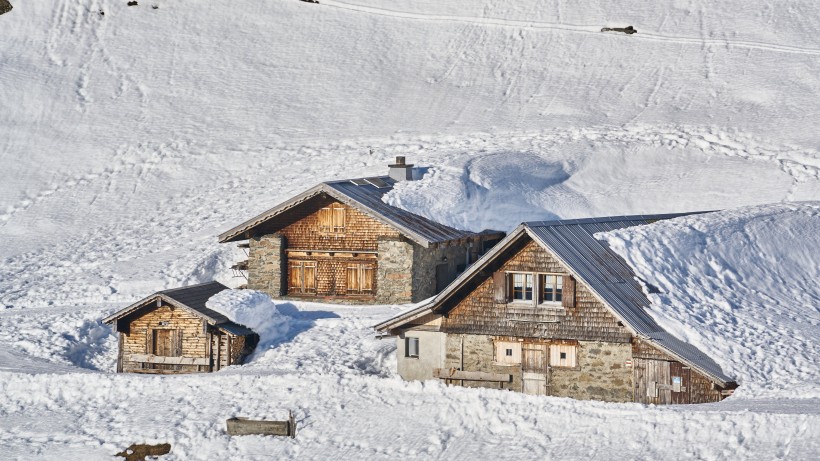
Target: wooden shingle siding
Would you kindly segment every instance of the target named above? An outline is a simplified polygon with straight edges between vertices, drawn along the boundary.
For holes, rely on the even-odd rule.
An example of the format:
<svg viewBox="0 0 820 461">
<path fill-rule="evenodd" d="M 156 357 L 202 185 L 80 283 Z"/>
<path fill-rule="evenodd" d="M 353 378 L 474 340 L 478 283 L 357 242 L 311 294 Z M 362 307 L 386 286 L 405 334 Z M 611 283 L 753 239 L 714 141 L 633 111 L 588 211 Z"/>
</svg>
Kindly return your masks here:
<svg viewBox="0 0 820 461">
<path fill-rule="evenodd" d="M 320 209 L 284 228 L 280 232 L 287 239 L 287 244 L 289 249 L 377 251 L 378 237 L 400 237 L 399 232 L 354 208 L 337 201 L 325 207 L 342 211 L 336 211 L 335 222 L 332 218 L 333 214 L 328 214 Z M 324 232 L 320 230 L 322 223 L 327 228 L 328 222 L 320 222 L 320 216 L 327 216 L 330 223 L 340 227 L 340 216 L 344 216 L 344 230 L 339 232 Z"/>
<path fill-rule="evenodd" d="M 123 371 L 133 371 L 148 368 L 141 363 L 128 362 L 128 357 L 133 354 L 154 354 L 153 348 L 154 330 L 171 330 L 174 338 L 182 338 L 176 340 L 181 348 L 181 356 L 203 358 L 208 356 L 207 341 L 208 343 L 207 333 L 203 332 L 203 320 L 185 309 L 164 305 L 148 312 L 130 321 L 129 335 L 123 335 L 122 343 Z M 198 366 L 178 366 L 179 370 L 199 371 Z M 160 322 L 168 323 L 160 326 Z"/>
<path fill-rule="evenodd" d="M 496 301 L 499 290 L 495 285 L 502 279 L 498 276 L 485 275 L 485 280 L 454 307 L 442 321 L 441 331 L 453 333 L 504 335 L 520 337 L 567 339 L 629 343 L 632 335 L 580 281 L 575 282 L 575 307 L 534 307 L 525 303 L 504 303 Z M 531 241 L 503 264 L 499 272 L 517 271 L 568 274 L 566 268 L 540 245 Z"/>
</svg>

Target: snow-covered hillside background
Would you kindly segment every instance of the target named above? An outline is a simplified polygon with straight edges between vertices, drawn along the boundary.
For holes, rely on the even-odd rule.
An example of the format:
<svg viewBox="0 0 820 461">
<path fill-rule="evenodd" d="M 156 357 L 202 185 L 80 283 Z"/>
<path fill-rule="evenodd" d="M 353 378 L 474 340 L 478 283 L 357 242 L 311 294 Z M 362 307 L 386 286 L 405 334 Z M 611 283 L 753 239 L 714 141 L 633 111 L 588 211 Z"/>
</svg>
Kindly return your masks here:
<svg viewBox="0 0 820 461">
<path fill-rule="evenodd" d="M 103 459 L 135 442 L 171 442 L 175 459 L 243 458 L 438 458 L 517 457 L 670 459 L 813 459 L 820 452 L 818 370 L 818 204 L 820 197 L 820 3 L 808 0 L 517 1 L 321 0 L 211 1 L 142 2 L 133 8 L 110 0 L 16 0 L 12 11 L 0 17 L 0 307 L 0 452 L 10 459 Z M 168 378 L 112 375 L 116 342 L 99 318 L 158 289 L 211 280 L 237 285 L 228 268 L 242 253 L 215 240 L 217 234 L 322 180 L 383 174 L 395 154 L 430 169 L 421 181 L 403 184 L 386 198 L 393 204 L 459 228 L 509 230 L 522 220 L 743 208 L 604 236 L 661 293 L 652 297 L 663 325 L 710 352 L 742 381 L 738 395 L 718 405 L 660 408 L 582 402 L 401 382 L 395 375 L 391 341 L 374 339 L 369 327 L 408 306 L 361 308 L 279 303 L 267 347 L 248 365 L 207 376 Z M 304 427 L 296 440 L 230 439 L 222 433 L 224 419 L 233 415 L 279 418 L 293 408 Z M 635 26 L 637 34 L 600 33 L 601 27 Z M 270 305 L 250 294 L 234 303 L 254 307 Z M 724 293 L 713 304 L 693 286 Z"/>
</svg>

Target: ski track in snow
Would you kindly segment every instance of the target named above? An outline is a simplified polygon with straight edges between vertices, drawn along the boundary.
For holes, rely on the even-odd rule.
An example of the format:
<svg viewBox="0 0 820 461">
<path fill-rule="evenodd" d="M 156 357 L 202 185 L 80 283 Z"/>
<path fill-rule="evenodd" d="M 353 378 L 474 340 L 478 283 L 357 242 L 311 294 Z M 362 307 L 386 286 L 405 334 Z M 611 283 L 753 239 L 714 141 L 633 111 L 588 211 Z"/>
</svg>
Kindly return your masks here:
<svg viewBox="0 0 820 461">
<path fill-rule="evenodd" d="M 445 22 L 468 23 L 489 26 L 497 26 L 531 30 L 549 30 L 598 35 L 602 34 L 600 28 L 608 25 L 584 25 L 511 20 L 496 18 L 435 15 L 398 11 L 331 0 L 321 1 L 322 5 L 370 14 L 414 20 Z M 741 40 L 697 38 L 693 37 L 671 36 L 648 33 L 639 30 L 639 32 L 623 39 L 703 46 L 720 46 L 724 48 L 732 47 L 815 56 L 820 54 L 820 49 L 809 48 Z"/>
</svg>

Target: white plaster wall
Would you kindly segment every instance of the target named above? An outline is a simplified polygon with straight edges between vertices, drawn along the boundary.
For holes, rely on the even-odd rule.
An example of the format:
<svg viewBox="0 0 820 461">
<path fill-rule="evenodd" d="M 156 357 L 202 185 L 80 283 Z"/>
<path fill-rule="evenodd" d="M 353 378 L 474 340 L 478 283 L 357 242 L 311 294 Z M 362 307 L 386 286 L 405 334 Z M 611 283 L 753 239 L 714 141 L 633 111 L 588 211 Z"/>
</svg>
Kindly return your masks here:
<svg viewBox="0 0 820 461">
<path fill-rule="evenodd" d="M 405 332 L 397 337 L 397 368 L 400 376 L 406 380 L 427 380 L 434 379 L 432 373 L 434 368 L 439 368 L 443 367 L 443 359 L 445 351 L 445 334 L 438 332 L 410 330 Z M 419 357 L 405 357 L 405 338 L 414 337 L 419 338 Z"/>
</svg>

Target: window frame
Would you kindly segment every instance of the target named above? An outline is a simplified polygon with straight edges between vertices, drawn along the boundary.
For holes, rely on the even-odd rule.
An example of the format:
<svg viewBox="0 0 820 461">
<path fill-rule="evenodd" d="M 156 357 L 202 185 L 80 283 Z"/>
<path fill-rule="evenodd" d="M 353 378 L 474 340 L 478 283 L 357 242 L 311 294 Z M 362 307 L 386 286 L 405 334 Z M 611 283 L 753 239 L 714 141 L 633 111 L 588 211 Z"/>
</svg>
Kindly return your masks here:
<svg viewBox="0 0 820 461">
<path fill-rule="evenodd" d="M 405 336 L 405 358 L 414 358 L 418 359 L 420 356 L 420 338 L 412 336 Z M 410 343 L 415 343 L 415 355 L 411 355 L 410 348 Z"/>
<path fill-rule="evenodd" d="M 538 297 L 537 305 L 545 307 L 563 307 L 563 303 L 564 289 L 563 282 L 565 274 L 553 273 L 537 273 L 537 277 L 538 281 L 537 285 Z M 552 294 L 553 298 L 552 300 L 545 300 L 544 286 L 548 277 L 552 278 L 553 286 L 554 288 Z M 558 291 L 560 285 L 560 293 Z M 560 299 L 553 299 L 558 297 Z"/>
<path fill-rule="evenodd" d="M 537 293 L 536 292 L 535 282 L 536 278 L 534 272 L 514 271 L 508 271 L 507 274 L 508 285 L 507 290 L 510 302 L 518 304 L 532 304 L 533 298 Z M 520 276 L 523 278 L 522 285 L 522 298 L 516 298 L 515 279 L 516 276 Z M 526 298 L 528 288 L 530 289 L 530 299 Z M 527 281 L 529 277 L 529 287 Z"/>
</svg>

